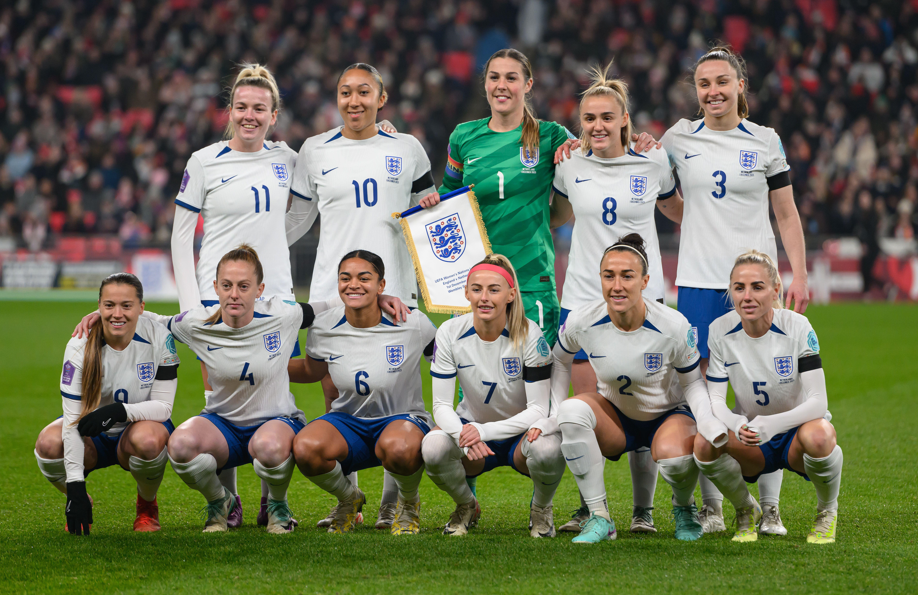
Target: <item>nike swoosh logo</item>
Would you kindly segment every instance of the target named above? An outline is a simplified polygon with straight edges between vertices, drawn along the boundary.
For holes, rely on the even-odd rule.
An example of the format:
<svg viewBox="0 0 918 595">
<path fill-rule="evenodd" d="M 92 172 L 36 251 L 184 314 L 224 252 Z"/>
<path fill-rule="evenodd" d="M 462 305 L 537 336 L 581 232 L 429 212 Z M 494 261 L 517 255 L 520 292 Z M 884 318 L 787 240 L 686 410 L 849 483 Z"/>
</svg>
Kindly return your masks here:
<svg viewBox="0 0 918 595">
<path fill-rule="evenodd" d="M 572 461 L 577 460 L 580 458 L 584 458 L 582 457 L 586 455 L 581 455 L 581 456 L 574 458 L 565 458 L 566 461 Z"/>
<path fill-rule="evenodd" d="M 238 174 L 228 178 L 223 178 L 221 179 L 221 183 L 225 183 L 233 179 L 238 176 Z"/>
<path fill-rule="evenodd" d="M 344 356 L 342 355 L 338 355 L 340 356 L 329 357 L 328 360 L 329 361 L 334 361 Z"/>
<path fill-rule="evenodd" d="M 110 419 L 103 422 L 101 423 L 102 427 L 106 427 L 111 420 L 112 419 Z"/>
<path fill-rule="evenodd" d="M 460 364 L 458 367 L 460 369 L 469 368 L 467 367 L 472 367 L 475 365 L 464 365 L 464 366 Z"/>
<path fill-rule="evenodd" d="M 70 511 L 71 506 L 71 502 L 68 501 L 67 505 L 66 510 L 65 512 L 69 513 Z"/>
<path fill-rule="evenodd" d="M 822 482 L 827 484 L 831 482 L 836 478 L 838 477 L 838 474 L 829 479 Z"/>
<path fill-rule="evenodd" d="M 322 174 L 323 176 L 339 168 L 337 167 L 327 170 L 322 169 Z"/>
<path fill-rule="evenodd" d="M 577 184 L 584 182 L 592 180 L 590 179 L 585 179 L 581 180 L 579 177 L 575 179 L 575 183 L 579 183 Z"/>
<path fill-rule="evenodd" d="M 480 157 L 478 158 L 473 158 L 475 159 L 469 158 L 467 160 L 467 164 L 471 164 L 476 161 L 482 158 Z"/>
<path fill-rule="evenodd" d="M 594 359 L 603 358 L 607 356 L 595 356 L 594 354 L 590 353 L 589 356 L 590 358 Z"/>
<path fill-rule="evenodd" d="M 690 159 L 694 157 L 698 156 L 701 154 L 690 155 L 686 154 L 684 158 L 686 159 Z"/>
<path fill-rule="evenodd" d="M 222 347 L 213 347 L 207 346 L 207 351 L 212 351 L 224 348 Z"/>
<path fill-rule="evenodd" d="M 730 367 L 738 364 L 741 362 L 735 362 L 731 363 L 725 363 L 725 367 Z"/>
</svg>

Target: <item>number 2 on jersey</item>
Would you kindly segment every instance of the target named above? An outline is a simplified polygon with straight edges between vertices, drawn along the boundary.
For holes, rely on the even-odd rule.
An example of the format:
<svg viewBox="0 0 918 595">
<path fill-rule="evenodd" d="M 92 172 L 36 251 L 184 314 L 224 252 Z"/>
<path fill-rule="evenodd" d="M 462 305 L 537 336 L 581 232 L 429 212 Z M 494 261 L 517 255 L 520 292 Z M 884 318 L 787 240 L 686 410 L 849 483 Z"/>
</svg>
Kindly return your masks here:
<svg viewBox="0 0 918 595">
<path fill-rule="evenodd" d="M 264 185 L 260 186 L 264 190 L 265 196 L 265 212 L 270 212 L 270 195 L 268 187 Z M 254 193 L 255 197 L 255 213 L 260 213 L 260 197 L 259 190 L 253 186 L 251 189 Z"/>
<path fill-rule="evenodd" d="M 719 189 L 720 191 L 712 192 L 712 196 L 715 198 L 720 199 L 724 197 L 726 193 L 725 183 L 726 179 L 726 175 L 725 172 L 718 170 L 712 174 L 712 177 L 720 179 L 715 179 L 715 184 Z"/>
</svg>

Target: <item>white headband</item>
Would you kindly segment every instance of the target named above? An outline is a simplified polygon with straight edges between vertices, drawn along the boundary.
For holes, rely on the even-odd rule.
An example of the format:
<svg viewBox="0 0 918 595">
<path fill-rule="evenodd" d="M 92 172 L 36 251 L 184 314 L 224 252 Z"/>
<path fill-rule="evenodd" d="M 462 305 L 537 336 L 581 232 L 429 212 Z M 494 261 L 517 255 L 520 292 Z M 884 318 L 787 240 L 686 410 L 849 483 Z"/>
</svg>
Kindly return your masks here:
<svg viewBox="0 0 918 595">
<path fill-rule="evenodd" d="M 625 248 L 634 251 L 641 259 L 645 267 L 649 269 L 649 266 L 646 259 L 644 257 L 638 250 L 631 246 L 627 244 L 623 243 L 619 243 L 612 246 L 607 249 L 604 254 L 606 254 L 610 251 L 620 248 Z"/>
</svg>

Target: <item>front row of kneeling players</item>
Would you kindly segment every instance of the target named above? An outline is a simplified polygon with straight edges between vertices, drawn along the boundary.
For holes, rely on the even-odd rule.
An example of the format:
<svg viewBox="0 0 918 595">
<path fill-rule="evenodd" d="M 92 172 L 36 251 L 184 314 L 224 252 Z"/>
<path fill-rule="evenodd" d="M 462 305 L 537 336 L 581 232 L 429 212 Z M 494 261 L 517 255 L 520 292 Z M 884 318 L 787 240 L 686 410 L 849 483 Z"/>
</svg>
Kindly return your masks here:
<svg viewBox="0 0 918 595">
<path fill-rule="evenodd" d="M 273 298 L 259 303 L 263 277 L 256 253 L 244 246 L 225 255 L 217 268 L 218 306 L 200 307 L 170 318 L 143 311 L 142 287 L 133 275 L 116 274 L 103 281 L 99 301 L 101 321 L 86 338 L 69 342 L 61 382 L 64 417 L 44 428 L 35 446 L 42 473 L 67 495 L 66 517 L 71 533 L 88 532 L 93 513 L 84 478 L 91 470 L 118 463 L 131 470 L 138 484 L 136 531 L 159 530 L 155 496 L 168 458 L 179 476 L 207 499 L 206 531 L 223 531 L 236 500 L 219 484 L 218 471 L 250 462 L 269 487 L 267 531 L 286 534 L 296 527 L 286 497 L 294 467 L 339 500 L 329 532 L 351 532 L 367 498 L 345 477 L 349 472 L 382 465 L 395 478 L 399 492 L 394 534 L 418 533 L 420 521 L 419 483 L 424 470 L 457 504 L 443 532 L 460 536 L 476 525 L 481 510 L 465 479 L 506 464 L 534 480 L 529 524 L 532 537 L 553 537 L 552 499 L 567 464 L 591 513 L 575 543 L 594 543 L 617 536 L 606 502 L 603 464 L 637 448 L 648 447 L 672 489 L 677 539 L 694 540 L 702 536 L 693 495 L 700 469 L 737 507 L 736 541 L 754 541 L 761 510 L 743 482 L 778 469 L 790 469 L 814 482 L 818 500 L 816 521 L 808 542 L 833 543 L 842 458 L 832 425 L 824 419 L 827 401 L 817 338 L 805 317 L 781 309 L 781 282 L 771 258 L 753 250 L 737 259 L 729 281 L 736 309 L 710 326 L 711 364 L 704 385 L 692 328 L 680 313 L 640 295 L 650 276 L 642 239 L 633 233 L 606 250 L 601 259 L 602 299 L 571 312 L 551 353 L 538 327 L 521 314 L 515 273 L 507 258 L 493 254 L 470 270 L 466 290 L 473 312 L 445 322 L 438 330 L 421 311 L 411 311 L 400 324 L 397 304 L 384 300 L 385 264 L 367 250 L 348 253 L 339 264 L 338 290 L 343 303 L 302 304 Z M 172 336 L 189 345 L 207 366 L 214 389 L 202 413 L 174 429 L 169 419 L 175 393 L 178 361 Z M 329 373 L 341 394 L 329 413 L 308 424 L 289 391 L 288 382 L 316 382 Z M 587 352 L 598 379 L 597 390 L 567 399 L 573 354 Z M 423 405 L 419 364 L 422 356 L 432 362 L 434 428 Z M 309 327 L 305 359 L 289 360 L 298 330 Z M 733 412 L 725 403 L 728 380 L 738 397 Z M 465 397 L 453 410 L 456 377 Z"/>
</svg>

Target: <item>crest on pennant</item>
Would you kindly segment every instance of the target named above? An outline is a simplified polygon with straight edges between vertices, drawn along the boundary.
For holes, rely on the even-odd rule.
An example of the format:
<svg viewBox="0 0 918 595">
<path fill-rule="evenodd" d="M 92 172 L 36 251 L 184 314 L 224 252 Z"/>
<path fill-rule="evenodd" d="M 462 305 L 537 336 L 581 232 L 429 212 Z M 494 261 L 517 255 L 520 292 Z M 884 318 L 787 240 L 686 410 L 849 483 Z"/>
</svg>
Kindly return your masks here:
<svg viewBox="0 0 918 595">
<path fill-rule="evenodd" d="M 400 366 L 404 360 L 405 354 L 404 345 L 391 345 L 385 347 L 386 360 L 391 366 Z"/>
<path fill-rule="evenodd" d="M 431 247 L 436 257 L 445 262 L 454 262 L 464 253 L 466 246 L 466 238 L 458 212 L 427 224 L 425 228 Z"/>
<path fill-rule="evenodd" d="M 519 376 L 521 372 L 521 368 L 520 359 L 517 357 L 513 357 L 509 358 L 502 358 L 503 369 L 506 374 L 511 377 Z"/>
<path fill-rule="evenodd" d="M 272 170 L 276 178 L 281 181 L 286 181 L 289 176 L 286 164 L 276 163 L 272 163 Z"/>
<path fill-rule="evenodd" d="M 137 364 L 137 371 L 138 377 L 141 382 L 148 382 L 154 379 L 154 365 L 151 361 L 150 362 Z"/>
<path fill-rule="evenodd" d="M 630 185 L 631 191 L 634 195 L 638 196 L 642 196 L 646 192 L 648 184 L 646 176 L 642 176 L 630 175 Z"/>
<path fill-rule="evenodd" d="M 741 150 L 739 159 L 741 167 L 745 170 L 750 170 L 754 169 L 757 163 L 757 152 L 753 151 L 747 151 Z"/>
<path fill-rule="evenodd" d="M 776 373 L 782 377 L 789 377 L 793 372 L 793 358 L 789 356 L 779 357 L 774 358 Z"/>
<path fill-rule="evenodd" d="M 281 345 L 281 341 L 280 330 L 275 332 L 263 335 L 263 339 L 266 350 L 271 353 L 275 353 L 280 349 Z"/>
<path fill-rule="evenodd" d="M 520 150 L 520 159 L 523 165 L 528 168 L 532 168 L 536 166 L 539 162 L 539 149 L 537 148 L 532 152 L 527 151 L 524 146 Z"/>
<path fill-rule="evenodd" d="M 655 372 L 661 369 L 663 364 L 663 358 L 662 353 L 644 353 L 644 365 L 647 370 L 651 372 Z"/>
<path fill-rule="evenodd" d="M 402 157 L 396 156 L 386 156 L 385 161 L 386 165 L 386 169 L 389 174 L 393 176 L 398 176 L 402 171 L 402 166 L 403 162 Z"/>
</svg>

